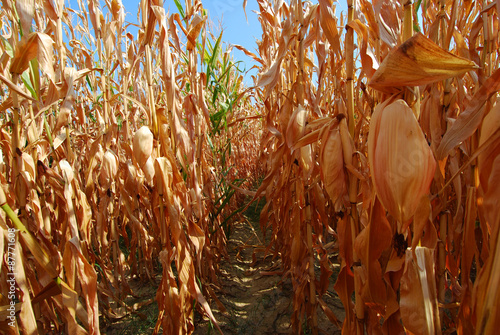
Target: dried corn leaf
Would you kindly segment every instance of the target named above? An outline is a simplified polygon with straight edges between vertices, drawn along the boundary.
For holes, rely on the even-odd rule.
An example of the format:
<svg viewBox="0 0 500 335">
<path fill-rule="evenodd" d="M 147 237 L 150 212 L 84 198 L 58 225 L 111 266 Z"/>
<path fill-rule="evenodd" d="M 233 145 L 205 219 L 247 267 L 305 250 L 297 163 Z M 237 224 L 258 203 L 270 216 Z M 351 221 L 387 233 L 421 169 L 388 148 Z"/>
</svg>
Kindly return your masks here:
<svg viewBox="0 0 500 335">
<path fill-rule="evenodd" d="M 30 32 L 30 28 L 31 28 L 34 15 L 35 8 L 33 0 L 18 0 L 14 3 L 20 20 L 23 34 L 26 35 Z"/>
<path fill-rule="evenodd" d="M 190 25 L 190 28 L 187 37 L 188 41 L 187 46 L 187 50 L 194 50 L 196 45 L 196 40 L 202 29 L 207 18 L 206 16 L 204 17 L 199 16 L 201 15 L 196 14 L 193 19 Z"/>
<path fill-rule="evenodd" d="M 484 215 L 487 221 L 490 225 L 497 220 L 500 213 L 499 212 L 498 200 L 500 195 L 500 186 L 498 182 L 498 178 L 500 145 L 500 141 L 498 139 L 485 149 L 478 157 L 479 178 L 481 186 L 484 192 Z M 499 99 L 497 99 L 496 104 L 485 117 L 482 124 L 479 145 L 483 145 L 498 132 L 500 125 L 500 106 Z"/>
<path fill-rule="evenodd" d="M 484 190 L 488 192 L 488 180 L 493 167 L 492 165 L 493 161 L 492 158 L 498 156 L 500 148 L 500 143 L 495 143 L 489 147 L 478 156 L 478 164 L 480 171 L 479 177 Z M 500 98 L 497 98 L 495 104 L 484 118 L 481 127 L 479 142 L 479 146 L 483 145 L 500 127 Z"/>
<path fill-rule="evenodd" d="M 355 251 L 364 266 L 366 273 L 366 280 L 364 285 L 362 285 L 362 295 L 364 303 L 382 315 L 385 313 L 388 297 L 382 269 L 379 259 L 384 251 L 391 246 L 393 234 L 392 229 L 385 215 L 385 212 L 379 201 L 376 200 L 372 212 L 372 216 L 369 224 L 356 238 L 354 246 Z"/>
<path fill-rule="evenodd" d="M 432 208 L 429 197 L 430 196 L 424 195 L 421 199 L 417 208 L 415 214 L 413 221 L 413 235 L 411 247 L 414 251 L 419 244 L 427 247 L 431 249 L 435 249 L 437 242 L 437 233 L 435 228 L 431 220 L 431 212 Z M 424 235 L 424 229 L 425 231 L 425 238 Z"/>
<path fill-rule="evenodd" d="M 34 101 L 35 99 L 24 92 L 20 87 L 16 85 L 9 79 L 1 74 L 0 75 L 0 80 L 6 84 L 9 88 L 11 90 L 15 92 L 24 98 L 30 100 Z"/>
<path fill-rule="evenodd" d="M 320 0 L 319 3 L 320 21 L 321 27 L 325 35 L 331 46 L 332 50 L 335 50 L 336 52 L 340 51 L 340 36 L 337 27 L 337 19 L 334 13 L 335 9 L 331 0 Z"/>
<path fill-rule="evenodd" d="M 379 67 L 378 61 L 377 60 L 371 49 L 368 45 L 369 38 L 368 35 L 369 30 L 367 26 L 363 24 L 360 20 L 356 19 L 347 24 L 348 26 L 355 30 L 358 35 L 362 37 L 362 43 L 360 53 L 361 61 L 363 69 L 368 79 L 372 78 L 374 74 Z"/>
<path fill-rule="evenodd" d="M 450 151 L 468 138 L 474 133 L 481 123 L 485 112 L 484 106 L 491 96 L 500 90 L 500 69 L 497 69 L 483 84 L 474 95 L 465 110 L 459 114 L 458 118 L 446 132 L 436 152 L 436 156 L 438 160 L 442 160 L 448 155 Z"/>
<path fill-rule="evenodd" d="M 441 328 L 437 298 L 437 292 L 435 282 L 433 250 L 427 248 L 417 247 L 415 250 L 415 259 L 411 250 L 406 250 L 405 269 L 401 282 L 400 297 L 401 315 L 404 327 L 409 334 L 420 334 L 424 335 L 441 334 Z"/>
<path fill-rule="evenodd" d="M 15 50 L 15 54 L 10 67 L 10 73 L 22 74 L 28 67 L 30 61 L 36 58 L 40 67 L 53 82 L 55 80 L 55 76 L 53 66 L 54 63 L 53 58 L 53 40 L 49 35 L 38 32 L 33 32 L 28 35 Z"/>
<path fill-rule="evenodd" d="M 493 224 L 492 234 L 490 241 L 490 251 L 491 253 L 476 279 L 474 286 L 472 297 L 473 305 L 473 313 L 477 316 L 476 331 L 476 335 L 483 334 L 494 334 L 500 328 L 500 307 L 498 303 L 500 296 L 500 288 L 498 284 L 500 280 L 500 220 L 498 216 Z"/>
<path fill-rule="evenodd" d="M 18 238 L 17 238 L 15 243 L 14 252 L 15 263 L 14 266 L 14 271 L 11 271 L 11 274 L 8 279 L 12 279 L 12 274 L 15 274 L 15 284 L 23 294 L 18 298 L 22 302 L 21 309 L 19 316 L 21 330 L 27 334 L 36 334 L 37 330 L 36 320 L 30 297 L 29 284 L 27 280 L 24 267 L 25 261 L 23 255 L 23 249 Z"/>
<path fill-rule="evenodd" d="M 67 328 L 68 333 L 72 334 L 83 335 L 88 333 L 77 323 L 76 313 L 78 302 L 78 293 L 70 287 L 66 283 L 62 282 L 61 284 L 62 298 L 62 302 L 64 307 L 64 311 L 65 325 Z"/>
<path fill-rule="evenodd" d="M 99 313 L 97 291 L 97 275 L 93 267 L 82 253 L 79 240 L 77 238 L 73 238 L 67 242 L 64 254 L 64 261 L 66 272 L 73 268 L 75 271 L 74 275 L 81 287 L 83 299 L 85 303 L 88 319 L 84 321 L 88 324 L 89 327 L 88 332 L 90 334 L 100 334 L 99 323 Z M 74 268 L 66 266 L 69 264 L 74 264 Z"/>
<path fill-rule="evenodd" d="M 381 40 L 385 42 L 388 46 L 392 47 L 396 46 L 401 30 L 402 6 L 399 2 L 391 1 L 390 2 L 384 1 L 377 1 L 373 3 L 374 11 L 377 18 L 380 35 Z"/>
<path fill-rule="evenodd" d="M 379 89 L 390 86 L 417 86 L 424 85 L 461 75 L 468 71 L 479 68 L 474 62 L 467 59 L 456 56 L 441 48 L 421 33 L 417 33 L 397 48 L 393 49 L 373 75 L 369 83 L 370 86 Z"/>
</svg>

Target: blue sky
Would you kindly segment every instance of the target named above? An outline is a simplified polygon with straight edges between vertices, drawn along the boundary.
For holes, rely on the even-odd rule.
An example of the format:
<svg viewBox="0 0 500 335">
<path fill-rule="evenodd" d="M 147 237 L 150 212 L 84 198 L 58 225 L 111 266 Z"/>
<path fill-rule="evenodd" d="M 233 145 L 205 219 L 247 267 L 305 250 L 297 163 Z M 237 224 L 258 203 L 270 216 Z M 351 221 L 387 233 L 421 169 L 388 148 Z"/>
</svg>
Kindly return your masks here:
<svg viewBox="0 0 500 335">
<path fill-rule="evenodd" d="M 203 6 L 208 12 L 210 20 L 213 24 L 214 33 L 218 35 L 220 26 L 224 31 L 222 40 L 227 46 L 230 44 L 238 44 L 257 54 L 255 40 L 261 38 L 262 33 L 261 26 L 256 13 L 259 7 L 256 0 L 248 0 L 246 8 L 247 19 L 243 10 L 243 0 L 202 0 Z M 126 14 L 126 21 L 136 23 L 137 19 L 138 8 L 140 0 L 122 0 Z M 242 61 L 245 65 L 239 67 L 249 70 L 257 63 L 238 49 L 233 49 L 233 55 L 236 61 Z M 163 6 L 168 13 L 178 13 L 177 8 L 173 0 L 164 0 Z M 258 75 L 255 69 L 249 72 L 245 77 L 245 82 L 247 86 L 252 86 L 253 82 L 250 75 Z M 345 10 L 347 1 L 341 0 L 336 2 L 337 10 L 337 15 L 340 15 L 340 10 Z M 70 3 L 77 10 L 78 6 L 75 0 L 64 0 Z M 100 0 L 102 6 L 105 2 Z M 313 0 L 312 3 L 318 3 Z M 183 0 L 179 1 L 184 4 Z"/>
<path fill-rule="evenodd" d="M 216 27 L 221 26 L 224 31 L 222 39 L 229 44 L 236 44 L 241 45 L 253 53 L 257 53 L 255 40 L 261 38 L 262 32 L 261 26 L 258 20 L 258 15 L 253 11 L 258 11 L 258 5 L 256 0 L 249 0 L 246 7 L 247 20 L 242 6 L 243 0 L 231 0 L 227 1 L 219 0 L 206 0 L 202 3 L 209 13 L 210 19 Z M 246 70 L 249 70 L 255 63 L 252 59 L 248 57 L 241 51 L 233 48 L 233 54 L 236 60 L 244 61 Z M 254 85 L 249 75 L 256 75 L 257 71 L 253 70 L 248 73 L 245 79 L 247 85 Z M 171 0 L 168 2 L 174 2 Z"/>
<path fill-rule="evenodd" d="M 209 18 L 213 25 L 215 35 L 220 32 L 220 26 L 224 31 L 222 40 L 226 45 L 233 44 L 238 44 L 243 46 L 252 52 L 256 53 L 256 47 L 255 38 L 260 39 L 262 32 L 258 16 L 254 11 L 258 11 L 258 5 L 256 0 L 249 0 L 246 7 L 248 22 L 246 20 L 242 5 L 244 0 L 202 0 L 203 6 L 208 12 Z M 126 21 L 132 22 L 136 22 L 139 0 L 122 0 L 126 14 Z M 239 67 L 248 70 L 256 63 L 252 59 L 248 57 L 241 51 L 234 49 L 233 54 L 236 61 L 242 61 L 245 65 Z M 163 6 L 167 12 L 174 13 L 178 12 L 173 0 L 165 0 Z M 252 70 L 245 78 L 245 82 L 249 86 L 253 84 L 250 75 L 257 75 L 256 70 Z M 180 2 L 184 5 L 184 0 Z"/>
</svg>

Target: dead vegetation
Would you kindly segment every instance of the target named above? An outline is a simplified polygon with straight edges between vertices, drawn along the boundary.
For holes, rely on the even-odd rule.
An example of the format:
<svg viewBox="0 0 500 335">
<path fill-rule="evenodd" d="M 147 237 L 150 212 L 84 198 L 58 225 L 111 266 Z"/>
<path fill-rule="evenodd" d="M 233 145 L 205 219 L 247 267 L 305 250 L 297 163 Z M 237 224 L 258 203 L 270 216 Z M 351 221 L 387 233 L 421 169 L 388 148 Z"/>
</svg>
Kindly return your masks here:
<svg viewBox="0 0 500 335">
<path fill-rule="evenodd" d="M 343 334 L 493 334 L 500 325 L 499 218 L 498 154 L 500 146 L 498 92 L 500 88 L 498 18 L 499 2 L 450 0 L 388 1 L 347 0 L 348 12 L 337 17 L 333 0 L 315 2 L 258 0 L 262 35 L 254 51 L 235 46 L 257 61 L 260 73 L 252 88 L 242 86 L 242 73 L 223 44 L 222 33 L 211 33 L 201 0 L 174 1 L 179 13 L 166 13 L 161 0 L 141 1 L 137 36 L 129 32 L 120 0 L 78 2 L 79 8 L 67 8 L 62 1 L 2 1 L 1 20 L 0 188 L 0 270 L 0 325 L 7 334 L 39 333 L 100 334 L 100 317 L 109 322 L 137 313 L 142 304 L 132 300 L 139 287 L 131 281 L 157 283 L 157 315 L 148 332 L 170 334 L 193 334 L 197 315 L 201 327 L 225 328 L 237 314 L 224 314 L 224 291 L 230 281 L 260 280 L 263 273 L 230 274 L 229 269 L 241 262 L 250 270 L 247 258 L 237 258 L 253 249 L 236 250 L 231 238 L 244 233 L 242 214 L 246 195 L 263 202 L 259 225 L 268 238 L 258 245 L 258 261 L 280 266 L 272 271 L 291 296 L 290 310 L 274 310 L 294 334 L 341 328 Z M 282 294 L 275 290 L 253 302 L 262 318 Z M 332 303 L 332 282 L 346 316 Z M 249 191 L 260 176 L 264 178 L 255 192 Z M 9 291 L 11 276 L 15 278 L 15 295 Z M 281 332 L 278 320 L 270 331 Z M 341 266 L 334 278 L 335 261 Z M 16 310 L 11 320 L 10 305 Z"/>
</svg>

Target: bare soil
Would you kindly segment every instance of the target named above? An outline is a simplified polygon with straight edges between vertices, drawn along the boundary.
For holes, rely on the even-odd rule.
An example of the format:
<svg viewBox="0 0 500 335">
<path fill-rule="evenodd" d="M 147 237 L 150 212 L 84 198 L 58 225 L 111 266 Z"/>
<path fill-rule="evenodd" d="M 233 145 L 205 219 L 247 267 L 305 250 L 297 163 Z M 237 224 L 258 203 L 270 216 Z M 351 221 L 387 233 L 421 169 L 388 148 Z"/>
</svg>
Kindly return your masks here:
<svg viewBox="0 0 500 335">
<path fill-rule="evenodd" d="M 224 334 L 292 334 L 290 321 L 293 309 L 292 302 L 293 298 L 292 285 L 289 279 L 282 281 L 280 271 L 279 261 L 273 261 L 269 255 L 265 257 L 264 248 L 260 242 L 261 238 L 257 233 L 258 229 L 252 222 L 239 222 L 235 224 L 233 236 L 229 239 L 228 248 L 230 261 L 220 265 L 225 276 L 221 281 L 222 287 L 219 296 L 227 311 L 223 314 L 214 303 L 212 307 L 216 318 Z M 331 289 L 323 298 L 341 321 L 345 315 L 341 302 L 333 291 L 334 281 L 332 278 Z M 322 312 L 318 311 L 319 329 L 326 334 L 340 334 L 340 330 L 326 318 Z M 198 322 L 194 335 L 211 334 L 217 333 L 206 317 Z M 304 334 L 309 333 L 306 327 Z"/>
<path fill-rule="evenodd" d="M 222 275 L 220 279 L 220 286 L 216 293 L 224 307 L 222 311 L 214 300 L 210 305 L 221 329 L 225 335 L 240 334 L 292 334 L 292 329 L 290 321 L 293 308 L 293 289 L 290 279 L 282 280 L 280 263 L 280 259 L 273 260 L 270 254 L 266 256 L 263 238 L 258 221 L 258 209 L 251 207 L 246 213 L 245 219 L 233 224 L 227 247 L 229 258 L 221 264 Z M 159 313 L 155 298 L 157 287 L 150 284 L 130 283 L 137 297 L 132 302 L 137 303 L 154 300 L 132 314 L 111 323 L 102 319 L 101 330 L 103 334 L 152 334 Z M 333 288 L 339 268 L 335 266 L 328 291 L 322 298 L 341 322 L 346 316 L 342 305 Z M 218 330 L 213 325 L 206 316 L 195 313 L 195 335 L 218 334 Z M 318 308 L 318 321 L 320 333 L 327 334 L 341 334 L 340 329 L 329 321 L 322 311 Z M 310 331 L 305 323 L 301 334 L 309 334 Z M 336 259 L 333 254 L 332 263 Z"/>
</svg>

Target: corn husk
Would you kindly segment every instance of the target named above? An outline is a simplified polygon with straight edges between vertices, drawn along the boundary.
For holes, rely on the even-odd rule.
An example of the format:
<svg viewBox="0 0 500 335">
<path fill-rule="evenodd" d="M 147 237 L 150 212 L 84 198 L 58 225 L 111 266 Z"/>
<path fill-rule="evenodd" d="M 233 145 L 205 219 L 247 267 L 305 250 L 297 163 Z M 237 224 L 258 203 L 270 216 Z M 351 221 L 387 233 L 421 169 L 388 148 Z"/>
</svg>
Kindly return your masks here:
<svg viewBox="0 0 500 335">
<path fill-rule="evenodd" d="M 154 161 L 153 160 L 150 156 L 142 167 L 142 169 L 145 175 L 147 182 L 151 184 L 155 175 Z"/>
<path fill-rule="evenodd" d="M 436 165 L 434 158 L 420 127 L 414 116 L 412 111 L 403 100 L 397 100 L 393 102 L 389 100 L 376 107 L 370 125 L 368 140 L 368 156 L 373 183 L 377 193 L 384 207 L 401 223 L 405 223 L 412 218 L 423 195 L 428 193 Z"/>
<path fill-rule="evenodd" d="M 336 127 L 325 132 L 321 140 L 322 142 L 320 154 L 320 159 L 321 177 L 328 195 L 333 203 L 335 203 L 347 193 L 347 189 L 344 168 L 344 162 L 341 136 L 338 127 Z"/>
<path fill-rule="evenodd" d="M 99 181 L 101 185 L 104 189 L 108 189 L 116 177 L 118 170 L 118 159 L 115 153 L 109 149 L 103 154 L 103 159 L 101 172 L 99 177 Z"/>
<path fill-rule="evenodd" d="M 153 147 L 153 134 L 147 126 L 142 126 L 135 134 L 133 140 L 133 150 L 134 156 L 139 166 L 142 167 L 146 162 L 151 155 Z"/>
</svg>

